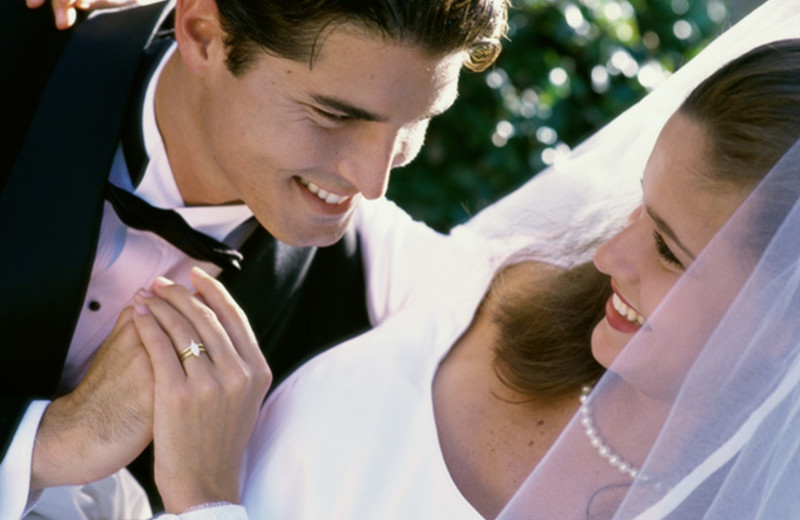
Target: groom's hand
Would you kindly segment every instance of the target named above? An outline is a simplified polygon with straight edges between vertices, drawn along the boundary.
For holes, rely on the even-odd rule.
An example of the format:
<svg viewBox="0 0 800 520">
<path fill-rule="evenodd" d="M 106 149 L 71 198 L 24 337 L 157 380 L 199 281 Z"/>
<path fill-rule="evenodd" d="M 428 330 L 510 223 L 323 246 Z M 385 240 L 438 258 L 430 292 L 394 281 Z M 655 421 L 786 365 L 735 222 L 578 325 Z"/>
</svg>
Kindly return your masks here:
<svg viewBox="0 0 800 520">
<path fill-rule="evenodd" d="M 67 484 L 82 484 L 105 477 L 127 465 L 148 445 L 152 437 L 153 397 L 153 377 L 149 357 L 143 347 L 134 323 L 132 307 L 122 312 L 113 330 L 98 351 L 86 375 L 74 391 L 53 401 L 46 410 L 39 427 L 34 448 L 31 481 L 31 490 Z"/>
</svg>

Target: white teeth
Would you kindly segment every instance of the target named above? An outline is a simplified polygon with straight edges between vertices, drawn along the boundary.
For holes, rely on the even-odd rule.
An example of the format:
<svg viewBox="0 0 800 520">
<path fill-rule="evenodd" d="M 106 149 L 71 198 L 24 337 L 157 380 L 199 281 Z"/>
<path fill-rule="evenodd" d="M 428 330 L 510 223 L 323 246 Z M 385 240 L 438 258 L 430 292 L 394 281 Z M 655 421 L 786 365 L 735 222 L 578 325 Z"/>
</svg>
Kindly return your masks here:
<svg viewBox="0 0 800 520">
<path fill-rule="evenodd" d="M 325 202 L 329 204 L 339 204 L 345 201 L 349 197 L 345 196 L 340 196 L 325 190 L 313 183 L 304 179 L 300 178 L 301 183 L 312 193 Z"/>
<path fill-rule="evenodd" d="M 642 326 L 646 321 L 645 317 L 641 315 L 623 302 L 615 292 L 612 296 L 612 304 L 619 314 L 629 321 L 638 325 Z"/>
</svg>

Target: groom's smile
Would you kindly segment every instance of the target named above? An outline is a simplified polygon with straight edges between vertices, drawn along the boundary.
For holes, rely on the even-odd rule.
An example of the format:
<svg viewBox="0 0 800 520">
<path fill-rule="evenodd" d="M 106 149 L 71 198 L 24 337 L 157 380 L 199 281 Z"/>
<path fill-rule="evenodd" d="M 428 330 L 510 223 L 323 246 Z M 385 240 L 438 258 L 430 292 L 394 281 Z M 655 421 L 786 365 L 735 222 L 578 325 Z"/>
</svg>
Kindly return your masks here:
<svg viewBox="0 0 800 520">
<path fill-rule="evenodd" d="M 186 59 L 188 45 L 182 46 L 183 61 L 174 56 L 162 79 L 161 111 L 183 122 L 177 129 L 164 127 L 165 137 L 175 175 L 183 197 L 190 204 L 246 203 L 263 226 L 276 238 L 293 246 L 329 246 L 343 235 L 361 198 L 375 199 L 385 195 L 391 169 L 409 163 L 420 151 L 429 119 L 449 108 L 456 99 L 458 76 L 467 54 L 460 52 L 433 56 L 410 44 L 399 44 L 343 24 L 327 32 L 313 61 L 297 61 L 262 53 L 237 76 L 228 71 L 224 45 L 220 39 L 198 44 L 200 58 Z M 168 84 L 172 76 L 188 77 L 191 86 L 174 93 Z M 186 106 L 195 107 L 188 116 L 180 110 Z"/>
</svg>

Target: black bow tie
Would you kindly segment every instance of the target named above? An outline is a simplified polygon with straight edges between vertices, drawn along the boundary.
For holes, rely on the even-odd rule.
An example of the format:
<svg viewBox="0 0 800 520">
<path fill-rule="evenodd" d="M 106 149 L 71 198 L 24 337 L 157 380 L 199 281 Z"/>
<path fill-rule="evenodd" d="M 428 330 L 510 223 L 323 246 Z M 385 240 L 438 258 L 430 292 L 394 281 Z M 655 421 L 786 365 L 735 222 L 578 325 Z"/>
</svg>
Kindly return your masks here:
<svg viewBox="0 0 800 520">
<path fill-rule="evenodd" d="M 238 251 L 194 229 L 175 211 L 156 208 L 132 193 L 107 182 L 105 195 L 124 224 L 135 229 L 154 232 L 191 257 L 200 260 L 212 262 L 224 269 L 231 267 L 239 271 L 242 256 Z M 122 131 L 122 142 L 123 152 L 133 185 L 137 185 L 143 176 L 148 160 L 144 147 L 143 133 L 141 125 L 142 111 L 147 85 L 161 58 L 169 47 L 172 40 L 168 38 L 161 38 L 154 41 L 145 51 L 144 57 L 139 67 L 130 97 Z"/>
<path fill-rule="evenodd" d="M 194 229 L 176 212 L 155 207 L 133 194 L 108 182 L 106 188 L 106 197 L 123 223 L 130 227 L 141 230 L 154 232 L 188 255 L 196 259 L 211 262 L 224 269 L 230 267 L 239 270 L 242 256 L 238 251 Z"/>
</svg>

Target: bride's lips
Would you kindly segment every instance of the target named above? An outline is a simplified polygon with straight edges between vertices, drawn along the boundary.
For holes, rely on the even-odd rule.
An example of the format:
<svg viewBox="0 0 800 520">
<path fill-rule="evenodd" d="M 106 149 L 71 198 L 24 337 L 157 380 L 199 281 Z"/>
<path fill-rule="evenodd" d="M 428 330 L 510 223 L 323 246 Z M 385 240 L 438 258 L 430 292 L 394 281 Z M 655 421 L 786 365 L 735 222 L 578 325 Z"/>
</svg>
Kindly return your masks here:
<svg viewBox="0 0 800 520">
<path fill-rule="evenodd" d="M 607 319 L 610 326 L 616 330 L 625 333 L 636 333 L 644 324 L 646 319 L 620 296 L 615 287 L 612 287 L 614 291 L 611 297 L 607 301 L 605 310 Z"/>
</svg>

